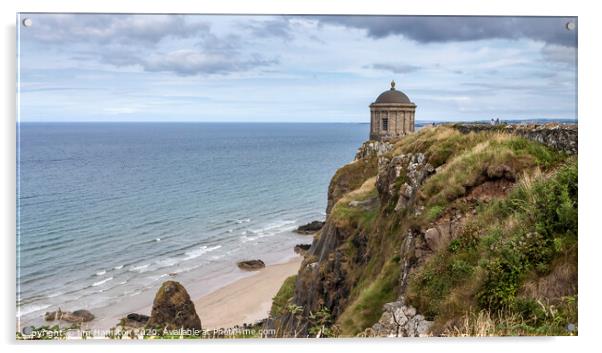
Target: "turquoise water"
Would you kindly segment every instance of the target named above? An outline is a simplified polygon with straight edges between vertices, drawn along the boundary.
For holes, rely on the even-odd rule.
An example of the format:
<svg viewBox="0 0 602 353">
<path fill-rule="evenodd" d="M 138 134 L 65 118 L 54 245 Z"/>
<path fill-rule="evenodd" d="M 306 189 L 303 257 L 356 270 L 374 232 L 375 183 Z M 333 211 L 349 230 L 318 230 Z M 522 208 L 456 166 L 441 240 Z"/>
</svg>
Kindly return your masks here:
<svg viewBox="0 0 602 353">
<path fill-rule="evenodd" d="M 39 319 L 44 312 L 59 306 L 64 309 L 109 307 L 129 298 L 149 298 L 162 281 L 172 277 L 184 283 L 205 282 L 219 285 L 215 278 L 239 275 L 235 262 L 242 259 L 262 258 L 269 264 L 284 261 L 293 255 L 292 247 L 297 243 L 312 240 L 290 232 L 298 225 L 311 220 L 324 218 L 328 183 L 337 168 L 351 161 L 356 150 L 367 137 L 369 125 L 356 124 L 109 123 L 22 123 L 18 130 L 18 230 L 17 307 L 23 321 Z"/>
</svg>

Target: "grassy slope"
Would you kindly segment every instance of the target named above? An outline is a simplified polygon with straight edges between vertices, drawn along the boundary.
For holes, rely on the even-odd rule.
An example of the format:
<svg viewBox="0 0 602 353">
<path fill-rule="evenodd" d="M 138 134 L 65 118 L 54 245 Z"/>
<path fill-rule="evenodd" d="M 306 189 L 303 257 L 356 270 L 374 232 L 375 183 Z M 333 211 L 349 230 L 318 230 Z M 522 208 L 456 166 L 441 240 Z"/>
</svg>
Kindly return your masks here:
<svg viewBox="0 0 602 353">
<path fill-rule="evenodd" d="M 347 256 L 346 271 L 354 284 L 349 297 L 349 303 L 336 322 L 342 335 L 355 335 L 376 322 L 382 313 L 382 305 L 399 297 L 400 251 L 409 229 L 423 229 L 450 209 L 466 207 L 460 200 L 484 180 L 499 178 L 501 172 L 510 170 L 516 185 L 507 197 L 474 206 L 476 211 L 460 236 L 433 256 L 412 274 L 406 295 L 409 301 L 422 313 L 436 320 L 436 328 L 442 333 L 451 335 L 474 334 L 562 334 L 564 325 L 576 321 L 576 290 L 555 287 L 572 283 L 571 276 L 576 275 L 577 237 L 577 161 L 532 141 L 498 133 L 462 134 L 448 126 L 424 129 L 399 141 L 389 156 L 406 153 L 424 152 L 430 163 L 437 168 L 437 173 L 427 180 L 420 190 L 418 204 L 425 209 L 420 215 L 393 212 L 392 205 L 375 205 L 368 209 L 348 207 L 351 200 L 363 200 L 376 196 L 373 177 L 377 171 L 370 172 L 363 163 L 360 179 L 355 174 L 358 165 L 351 164 L 339 169 L 336 178 L 353 179 L 356 191 L 346 193 L 333 207 L 330 217 L 340 227 L 350 229 L 357 235 L 350 237 L 339 249 Z M 571 294 L 557 297 L 541 290 L 541 283 L 550 288 Z M 359 253 L 367 253 L 366 262 L 357 259 Z M 367 237 L 366 244 L 357 241 Z"/>
<path fill-rule="evenodd" d="M 273 299 L 272 306 L 270 312 L 270 316 L 275 317 L 282 314 L 286 309 L 289 304 L 289 302 L 293 295 L 296 278 L 298 276 L 294 275 L 287 278 Z"/>
</svg>

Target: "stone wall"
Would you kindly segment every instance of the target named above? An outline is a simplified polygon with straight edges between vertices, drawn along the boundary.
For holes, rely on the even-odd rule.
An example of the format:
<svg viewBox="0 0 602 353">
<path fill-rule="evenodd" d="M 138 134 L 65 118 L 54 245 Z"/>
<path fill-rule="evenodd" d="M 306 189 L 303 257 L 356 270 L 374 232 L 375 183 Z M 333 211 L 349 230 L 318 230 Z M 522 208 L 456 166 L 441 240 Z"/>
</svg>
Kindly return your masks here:
<svg viewBox="0 0 602 353">
<path fill-rule="evenodd" d="M 413 104 L 378 104 L 374 103 L 370 105 L 371 117 L 370 139 L 373 140 L 384 141 L 397 139 L 415 131 L 415 112 L 416 106 Z M 388 119 L 388 130 L 383 129 L 383 119 Z"/>
<path fill-rule="evenodd" d="M 563 151 L 569 154 L 578 154 L 578 129 L 577 124 L 559 124 L 555 123 L 541 124 L 504 124 L 500 125 L 478 124 L 469 124 L 463 123 L 461 124 L 454 124 L 451 126 L 463 133 L 489 131 L 498 131 L 513 134 L 535 141 L 539 142 L 547 146 L 557 150 Z"/>
</svg>

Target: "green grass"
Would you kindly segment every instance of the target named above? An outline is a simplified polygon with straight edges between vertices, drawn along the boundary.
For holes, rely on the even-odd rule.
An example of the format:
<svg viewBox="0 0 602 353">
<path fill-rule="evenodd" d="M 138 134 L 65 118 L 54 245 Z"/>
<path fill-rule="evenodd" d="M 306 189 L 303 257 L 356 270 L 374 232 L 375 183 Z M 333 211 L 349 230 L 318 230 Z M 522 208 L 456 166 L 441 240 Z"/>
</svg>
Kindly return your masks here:
<svg viewBox="0 0 602 353">
<path fill-rule="evenodd" d="M 393 157 L 403 153 L 425 153 L 430 164 L 439 168 L 420 188 L 417 203 L 425 208 L 422 214 L 390 211 L 396 201 L 394 197 L 385 204 L 375 203 L 373 207 L 351 207 L 348 202 L 378 197 L 374 177 L 377 173 L 376 159 L 351 163 L 338 170 L 329 188 L 334 203 L 328 218 L 345 238 L 336 249 L 337 269 L 344 278 L 342 285 L 348 293 L 342 300 L 345 306 L 334 323 L 342 336 L 353 336 L 373 325 L 382 316 L 382 306 L 399 298 L 401 262 L 409 259 L 401 251 L 409 230 L 422 231 L 452 208 L 463 213 L 477 209 L 453 240 L 417 268 L 410 277 L 405 296 L 421 313 L 441 325 L 451 319 L 466 318 L 466 330 L 476 330 L 479 323 L 486 323 L 482 332 L 531 334 L 561 332 L 566 322 L 576 322 L 576 299 L 542 305 L 522 292 L 526 283 L 550 273 L 560 258 L 575 259 L 577 236 L 577 165 L 575 161 L 536 142 L 498 132 L 462 134 L 454 128 L 442 126 L 423 130 L 399 140 L 387 157 Z M 468 204 L 464 197 L 482 182 L 501 178 L 517 182 L 517 186 L 508 196 Z M 281 310 L 292 294 L 292 289 L 285 284 L 274 299 L 273 310 Z M 404 173 L 394 184 L 398 188 L 406 181 Z"/>
<path fill-rule="evenodd" d="M 392 302 L 397 298 L 398 292 L 400 269 L 399 258 L 393 258 L 384 265 L 380 274 L 364 289 L 363 289 L 358 297 L 345 311 L 338 321 L 342 334 L 345 335 L 353 336 L 375 323 L 381 317 L 383 310 L 383 305 L 388 302 Z"/>
<path fill-rule="evenodd" d="M 490 139 L 473 146 L 450 160 L 442 170 L 427 180 L 421 190 L 422 196 L 428 207 L 436 206 L 444 207 L 454 200 L 465 195 L 470 189 L 484 180 L 500 178 L 499 170 L 510 170 L 504 177 L 508 177 L 518 179 L 524 171 L 539 167 L 548 170 L 560 163 L 564 156 L 540 144 L 520 137 L 505 135 L 494 135 Z M 472 137 L 471 142 L 479 141 Z"/>
<path fill-rule="evenodd" d="M 553 336 L 569 335 L 573 336 L 578 334 L 577 317 L 577 295 L 564 297 L 555 306 L 537 303 L 538 310 L 542 316 L 543 320 L 535 323 L 531 320 L 525 320 L 521 315 L 510 312 L 504 312 L 492 313 L 487 310 L 482 310 L 478 312 L 472 311 L 460 317 L 460 323 L 455 327 L 444 330 L 443 335 L 448 336 Z"/>
<path fill-rule="evenodd" d="M 376 198 L 378 194 L 374 183 L 376 178 L 372 178 L 367 180 L 361 185 L 341 198 L 333 207 L 329 216 L 332 221 L 336 222 L 339 226 L 350 225 L 354 226 L 361 224 L 368 227 L 374 220 L 376 216 L 378 207 L 374 207 L 369 210 L 362 206 L 353 207 L 348 204 L 352 201 L 364 201 L 372 198 Z"/>
<path fill-rule="evenodd" d="M 294 292 L 295 284 L 297 278 L 296 274 L 287 278 L 283 283 L 276 295 L 273 299 L 272 306 L 270 312 L 270 317 L 276 317 L 285 313 L 287 307 L 289 303 L 289 301 L 293 296 Z"/>
<path fill-rule="evenodd" d="M 377 159 L 375 157 L 367 159 L 362 159 L 348 164 L 338 169 L 330 182 L 328 192 L 331 199 L 328 203 L 333 203 L 329 206 L 334 206 L 335 203 L 346 194 L 358 188 L 368 179 L 376 175 L 377 171 Z"/>
<path fill-rule="evenodd" d="M 503 312 L 507 316 L 516 315 L 531 331 L 536 328 L 546 326 L 545 332 L 551 332 L 553 326 L 561 332 L 560 326 L 567 324 L 570 315 L 558 317 L 548 314 L 535 299 L 522 296 L 520 290 L 528 278 L 535 278 L 549 274 L 556 258 L 575 258 L 577 239 L 577 161 L 570 161 L 549 178 L 542 177 L 519 186 L 507 198 L 494 202 L 474 217 L 458 238 L 451 242 L 447 248 L 440 251 L 419 271 L 411 277 L 407 295 L 410 302 L 427 316 L 443 320 L 476 310 L 485 310 L 491 313 Z"/>
</svg>

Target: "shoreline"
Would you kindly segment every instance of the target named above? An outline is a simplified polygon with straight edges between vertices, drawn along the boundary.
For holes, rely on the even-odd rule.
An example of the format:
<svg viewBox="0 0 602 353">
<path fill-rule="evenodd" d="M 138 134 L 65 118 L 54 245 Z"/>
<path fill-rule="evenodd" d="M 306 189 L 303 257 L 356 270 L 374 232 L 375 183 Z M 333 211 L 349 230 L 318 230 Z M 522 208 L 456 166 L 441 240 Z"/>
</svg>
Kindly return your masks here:
<svg viewBox="0 0 602 353">
<path fill-rule="evenodd" d="M 202 323 L 203 329 L 229 328 L 240 325 L 256 322 L 267 317 L 274 297 L 288 276 L 296 275 L 304 258 L 296 254 L 284 261 L 272 263 L 257 271 L 242 271 L 242 276 L 221 286 L 217 286 L 202 294 L 195 294 L 197 289 L 204 286 L 203 280 L 181 282 L 175 279 L 183 285 L 189 294 Z M 149 299 L 151 305 L 145 304 L 135 309 L 131 305 L 129 310 L 122 311 L 118 314 L 98 317 L 94 320 L 83 324 L 81 328 L 96 330 L 108 330 L 118 324 L 120 319 L 131 313 L 136 313 L 151 316 L 152 304 L 156 290 Z M 41 318 L 38 324 L 56 324 L 68 326 L 65 321 L 44 323 Z"/>
<path fill-rule="evenodd" d="M 286 279 L 291 276 L 297 274 L 303 259 L 303 256 L 297 256 L 287 262 L 267 266 L 257 271 L 253 271 L 253 275 L 242 278 L 205 295 L 192 299 L 195 309 L 201 320 L 203 329 L 229 328 L 246 323 L 253 323 L 267 317 L 271 308 L 272 300 Z"/>
</svg>

